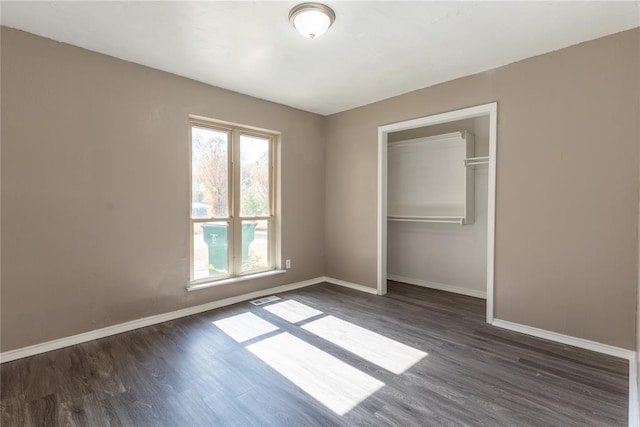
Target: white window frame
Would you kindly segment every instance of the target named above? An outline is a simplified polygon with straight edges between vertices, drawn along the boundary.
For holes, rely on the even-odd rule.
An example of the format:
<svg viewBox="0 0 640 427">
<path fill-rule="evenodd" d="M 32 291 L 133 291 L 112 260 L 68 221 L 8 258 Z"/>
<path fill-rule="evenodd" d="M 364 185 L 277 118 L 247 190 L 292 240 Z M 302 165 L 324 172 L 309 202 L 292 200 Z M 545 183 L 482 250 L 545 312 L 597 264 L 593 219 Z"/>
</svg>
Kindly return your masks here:
<svg viewBox="0 0 640 427">
<path fill-rule="evenodd" d="M 277 157 L 280 134 L 276 132 L 194 116 L 189 116 L 189 136 L 188 140 L 189 154 L 189 198 L 188 203 L 189 221 L 190 273 L 188 290 L 193 290 L 221 284 L 226 284 L 234 282 L 281 272 L 278 251 L 280 244 L 280 239 L 278 191 L 278 161 Z M 205 128 L 228 134 L 228 217 L 212 217 L 194 218 L 192 209 L 193 191 L 193 184 L 192 131 L 193 127 Z M 240 139 L 242 135 L 267 139 L 269 143 L 269 215 L 246 217 L 240 215 L 241 174 L 240 153 Z M 228 222 L 228 236 L 228 274 L 213 277 L 195 278 L 194 259 L 194 224 L 208 222 Z M 261 221 L 265 219 L 268 223 L 268 267 L 242 272 L 242 221 Z"/>
</svg>

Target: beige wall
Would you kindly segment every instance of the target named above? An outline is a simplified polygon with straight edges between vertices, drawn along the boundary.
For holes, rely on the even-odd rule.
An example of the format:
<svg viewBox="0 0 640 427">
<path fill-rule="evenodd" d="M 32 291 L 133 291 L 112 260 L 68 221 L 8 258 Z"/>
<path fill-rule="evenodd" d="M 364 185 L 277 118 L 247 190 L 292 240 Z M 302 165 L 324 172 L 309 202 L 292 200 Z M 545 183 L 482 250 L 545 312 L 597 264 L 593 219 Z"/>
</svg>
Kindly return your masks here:
<svg viewBox="0 0 640 427">
<path fill-rule="evenodd" d="M 3 27 L 1 44 L 2 122 L 2 302 L 1 351 L 5 351 L 106 326 L 287 283 L 318 277 L 324 275 L 324 117 L 204 85 L 190 80 Z M 293 269 L 282 275 L 188 293 L 184 289 L 189 276 L 188 113 L 282 131 L 282 256 L 293 260 Z"/>
<path fill-rule="evenodd" d="M 638 145 L 639 30 L 635 29 L 523 61 L 497 69 L 424 89 L 328 117 L 326 141 L 326 223 L 325 246 L 328 276 L 372 287 L 376 286 L 376 234 L 377 126 L 495 101 L 498 101 L 498 147 L 496 224 L 495 301 L 497 318 L 630 349 L 635 349 L 635 329 L 638 253 Z"/>
<path fill-rule="evenodd" d="M 1 29 L 1 211 L 2 225 L 1 352 L 98 328 L 257 290 L 324 275 L 376 287 L 376 126 L 494 101 L 499 102 L 496 249 L 496 317 L 626 348 L 634 348 L 637 287 L 638 167 L 639 30 L 622 33 L 324 118 L 6 28 Z M 188 113 L 282 131 L 283 257 L 292 257 L 294 269 L 283 275 L 189 293 L 183 288 L 188 278 Z"/>
</svg>

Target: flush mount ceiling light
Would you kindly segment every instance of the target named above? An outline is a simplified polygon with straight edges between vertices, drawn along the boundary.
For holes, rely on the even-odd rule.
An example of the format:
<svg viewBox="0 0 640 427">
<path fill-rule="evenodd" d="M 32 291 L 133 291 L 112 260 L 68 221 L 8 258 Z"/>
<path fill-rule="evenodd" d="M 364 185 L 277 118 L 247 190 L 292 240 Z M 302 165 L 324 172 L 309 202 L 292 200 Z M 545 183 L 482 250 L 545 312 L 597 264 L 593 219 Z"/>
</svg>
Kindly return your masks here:
<svg viewBox="0 0 640 427">
<path fill-rule="evenodd" d="M 335 14 L 333 10 L 327 6 L 319 3 L 303 3 L 292 8 L 289 14 L 289 19 L 293 26 L 305 37 L 313 39 L 318 37 L 325 33 L 335 20 Z"/>
</svg>

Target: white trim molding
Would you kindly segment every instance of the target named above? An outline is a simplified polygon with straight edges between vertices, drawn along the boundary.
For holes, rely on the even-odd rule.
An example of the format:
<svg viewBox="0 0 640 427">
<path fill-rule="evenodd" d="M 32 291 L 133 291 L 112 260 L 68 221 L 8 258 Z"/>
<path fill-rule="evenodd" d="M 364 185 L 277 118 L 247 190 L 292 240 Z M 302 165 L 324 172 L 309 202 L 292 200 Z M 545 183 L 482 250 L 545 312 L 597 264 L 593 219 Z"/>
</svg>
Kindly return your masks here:
<svg viewBox="0 0 640 427">
<path fill-rule="evenodd" d="M 222 285 L 226 285 L 259 278 L 268 277 L 274 275 L 283 274 L 287 272 L 287 270 L 282 270 L 277 269 L 264 272 L 245 275 L 236 276 L 226 279 L 216 281 L 202 282 L 199 281 L 191 282 L 187 285 L 186 290 L 190 292 L 205 289 Z"/>
<path fill-rule="evenodd" d="M 608 345 L 584 339 L 558 333 L 538 328 L 498 319 L 495 319 L 491 324 L 494 326 L 552 341 L 613 356 L 628 360 L 635 358 L 635 351 Z"/>
<path fill-rule="evenodd" d="M 384 296 L 387 292 L 387 196 L 388 184 L 387 180 L 388 170 L 388 133 L 392 130 L 388 130 L 386 126 L 382 126 L 378 128 L 378 154 L 377 189 L 377 249 L 376 253 L 377 257 L 377 293 Z"/>
<path fill-rule="evenodd" d="M 328 281 L 324 276 L 316 278 L 289 284 L 283 285 L 238 296 L 215 301 L 162 314 L 147 317 L 110 326 L 83 333 L 0 353 L 0 363 L 8 362 L 30 356 L 90 341 L 160 323 L 196 314 L 218 308 L 269 295 L 293 290 Z"/>
<path fill-rule="evenodd" d="M 378 290 L 375 288 L 354 283 L 346 281 L 325 276 L 323 279 L 325 282 L 336 285 L 349 288 L 374 295 L 378 294 Z"/>
<path fill-rule="evenodd" d="M 640 427 L 640 411 L 638 399 L 637 360 L 637 352 L 626 349 L 566 335 L 533 327 L 511 322 L 498 319 L 494 319 L 491 323 L 493 326 L 525 334 L 572 346 L 628 360 L 629 364 L 629 387 L 628 410 L 628 425 L 631 427 Z"/>
<path fill-rule="evenodd" d="M 388 274 L 388 279 L 393 281 L 400 282 L 423 287 L 440 290 L 463 295 L 484 299 L 488 298 L 484 290 L 477 290 L 451 285 L 428 281 L 420 279 L 411 278 L 392 274 Z"/>
<path fill-rule="evenodd" d="M 495 293 L 494 289 L 495 277 L 495 245 L 496 211 L 497 149 L 497 102 L 493 102 L 482 107 L 489 112 L 489 154 L 488 177 L 487 216 L 487 257 L 486 320 L 488 323 L 492 323 L 494 319 L 494 297 Z"/>
<path fill-rule="evenodd" d="M 387 292 L 387 192 L 388 133 L 394 132 L 477 117 L 489 116 L 488 196 L 487 227 L 487 264 L 486 305 L 486 322 L 491 323 L 494 318 L 494 278 L 495 248 L 495 219 L 496 185 L 497 137 L 497 102 L 490 103 L 429 116 L 385 125 L 378 127 L 378 143 L 377 152 L 378 156 L 377 197 L 377 284 L 378 294 L 383 295 Z"/>
</svg>

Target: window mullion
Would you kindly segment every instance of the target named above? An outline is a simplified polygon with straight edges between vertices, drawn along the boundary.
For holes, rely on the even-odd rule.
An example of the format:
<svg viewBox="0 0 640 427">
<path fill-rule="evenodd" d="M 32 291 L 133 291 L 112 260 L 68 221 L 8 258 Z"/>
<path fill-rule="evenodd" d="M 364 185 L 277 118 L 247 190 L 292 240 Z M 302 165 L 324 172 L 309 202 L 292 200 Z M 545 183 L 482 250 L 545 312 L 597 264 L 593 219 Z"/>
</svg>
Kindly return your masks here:
<svg viewBox="0 0 640 427">
<path fill-rule="evenodd" d="M 232 242 L 229 255 L 230 259 L 230 264 L 232 269 L 231 274 L 236 275 L 241 272 L 242 255 L 241 251 L 242 245 L 242 220 L 240 216 L 241 183 L 240 152 L 240 131 L 235 128 L 232 132 L 232 167 L 230 168 L 232 175 L 231 179 L 233 190 L 233 200 L 232 198 L 233 210 L 232 219 L 230 224 L 232 231 Z"/>
<path fill-rule="evenodd" d="M 276 182 L 277 178 L 276 173 L 276 146 L 275 137 L 271 136 L 269 144 L 269 168 L 270 166 L 269 175 L 269 205 L 270 209 L 269 213 L 268 228 L 270 230 L 267 253 L 268 253 L 268 263 L 270 266 L 279 265 L 280 261 L 276 259 L 276 244 L 274 236 L 279 235 L 276 223 L 273 219 L 276 211 L 276 186 L 277 188 Z"/>
<path fill-rule="evenodd" d="M 192 223 L 199 223 L 218 222 L 228 222 L 230 219 L 230 217 L 207 217 L 203 218 L 197 217 L 199 218 L 191 218 Z"/>
</svg>

